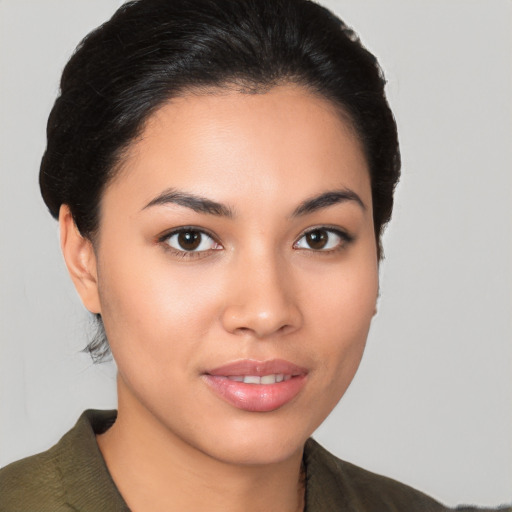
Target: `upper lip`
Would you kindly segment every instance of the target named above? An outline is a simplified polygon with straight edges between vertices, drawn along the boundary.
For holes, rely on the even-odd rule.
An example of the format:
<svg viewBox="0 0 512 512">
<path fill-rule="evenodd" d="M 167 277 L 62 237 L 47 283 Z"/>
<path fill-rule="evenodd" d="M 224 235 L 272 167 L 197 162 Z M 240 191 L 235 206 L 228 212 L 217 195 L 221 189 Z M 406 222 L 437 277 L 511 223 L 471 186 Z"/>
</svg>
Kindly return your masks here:
<svg viewBox="0 0 512 512">
<path fill-rule="evenodd" d="M 262 376 L 274 374 L 281 374 L 297 376 L 308 374 L 308 370 L 304 368 L 285 360 L 277 359 L 262 361 L 248 359 L 231 362 L 222 366 L 207 371 L 205 374 L 215 376 L 243 376 L 247 375 L 254 376 Z"/>
</svg>

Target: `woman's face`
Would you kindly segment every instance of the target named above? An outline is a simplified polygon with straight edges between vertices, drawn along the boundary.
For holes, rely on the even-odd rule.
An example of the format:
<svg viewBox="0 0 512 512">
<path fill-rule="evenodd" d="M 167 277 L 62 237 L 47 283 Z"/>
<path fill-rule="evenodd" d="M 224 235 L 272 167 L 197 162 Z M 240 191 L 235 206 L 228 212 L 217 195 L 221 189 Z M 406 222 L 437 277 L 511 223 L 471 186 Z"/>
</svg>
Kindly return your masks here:
<svg viewBox="0 0 512 512">
<path fill-rule="evenodd" d="M 231 463 L 270 463 L 295 455 L 344 394 L 360 363 L 379 287 L 369 174 L 361 146 L 349 125 L 330 103 L 296 86 L 281 86 L 261 95 L 222 91 L 199 95 L 189 94 L 169 102 L 150 118 L 140 139 L 133 144 L 120 171 L 104 193 L 96 252 L 98 305 L 119 371 L 119 408 L 139 408 L 169 439 Z"/>
</svg>

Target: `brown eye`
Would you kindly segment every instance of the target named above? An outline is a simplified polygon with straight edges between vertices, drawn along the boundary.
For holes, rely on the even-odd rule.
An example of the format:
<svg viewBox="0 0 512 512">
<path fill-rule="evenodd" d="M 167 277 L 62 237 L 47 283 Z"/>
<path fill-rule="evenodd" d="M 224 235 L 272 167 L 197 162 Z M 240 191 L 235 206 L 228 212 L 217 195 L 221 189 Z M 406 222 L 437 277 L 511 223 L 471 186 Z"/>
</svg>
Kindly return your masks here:
<svg viewBox="0 0 512 512">
<path fill-rule="evenodd" d="M 190 251 L 197 249 L 201 242 L 201 234 L 196 231 L 183 231 L 178 234 L 178 238 L 177 240 L 179 245 L 183 250 Z"/>
<path fill-rule="evenodd" d="M 166 242 L 173 250 L 180 252 L 201 252 L 210 250 L 214 250 L 222 248 L 211 236 L 202 231 L 195 229 L 180 229 L 161 240 Z"/>
<path fill-rule="evenodd" d="M 316 228 L 305 233 L 294 245 L 294 249 L 305 249 L 315 251 L 321 251 L 325 252 L 335 250 L 342 247 L 347 243 L 352 242 L 352 237 L 340 230 L 328 228 Z"/>
<path fill-rule="evenodd" d="M 305 236 L 306 242 L 311 249 L 319 250 L 325 248 L 326 245 L 329 239 L 328 233 L 324 230 L 317 229 L 319 230 L 315 230 L 308 232 Z"/>
</svg>

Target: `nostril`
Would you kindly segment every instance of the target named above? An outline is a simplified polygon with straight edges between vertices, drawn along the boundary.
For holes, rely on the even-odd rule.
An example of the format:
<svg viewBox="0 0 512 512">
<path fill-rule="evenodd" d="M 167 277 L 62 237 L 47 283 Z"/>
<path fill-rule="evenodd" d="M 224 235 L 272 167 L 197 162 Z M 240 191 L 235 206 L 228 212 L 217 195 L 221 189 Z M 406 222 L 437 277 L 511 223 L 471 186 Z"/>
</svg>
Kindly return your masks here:
<svg viewBox="0 0 512 512">
<path fill-rule="evenodd" d="M 231 329 L 232 333 L 242 336 L 250 335 L 258 338 L 262 338 L 270 336 L 281 335 L 285 335 L 290 333 L 294 331 L 297 327 L 293 325 L 289 324 L 282 325 L 277 327 L 266 324 L 264 325 L 260 324 L 258 325 L 254 325 L 251 327 L 246 327 L 242 326 Z"/>
<path fill-rule="evenodd" d="M 284 325 L 278 330 L 282 333 L 280 334 L 286 334 L 296 329 L 291 325 L 286 324 L 288 325 Z"/>
<path fill-rule="evenodd" d="M 252 330 L 246 327 L 240 327 L 235 329 L 235 332 L 239 334 L 249 334 L 251 331 Z"/>
</svg>

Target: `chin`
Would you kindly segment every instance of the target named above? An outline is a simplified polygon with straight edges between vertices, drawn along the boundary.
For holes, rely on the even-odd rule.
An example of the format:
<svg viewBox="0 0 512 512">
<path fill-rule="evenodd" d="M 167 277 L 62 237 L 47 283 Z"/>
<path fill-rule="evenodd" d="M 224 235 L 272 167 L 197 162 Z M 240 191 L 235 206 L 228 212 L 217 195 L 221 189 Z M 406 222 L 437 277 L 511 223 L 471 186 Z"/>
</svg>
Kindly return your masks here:
<svg viewBox="0 0 512 512">
<path fill-rule="evenodd" d="M 285 439 L 281 436 L 268 437 L 264 439 L 259 436 L 253 438 L 239 441 L 230 438 L 224 447 L 217 446 L 214 454 L 212 454 L 215 458 L 229 464 L 239 466 L 254 466 L 279 464 L 287 461 L 293 458 L 298 458 L 302 456 L 303 447 L 306 439 L 295 440 Z"/>
<path fill-rule="evenodd" d="M 291 420 L 285 421 L 281 418 L 271 418 L 272 413 L 249 413 L 254 414 L 249 421 L 240 421 L 231 423 L 227 429 L 228 434 L 220 436 L 215 434 L 208 439 L 209 448 L 205 447 L 206 435 L 201 439 L 203 446 L 203 451 L 208 452 L 213 457 L 226 463 L 238 465 L 261 465 L 278 464 L 293 458 L 300 458 L 306 441 L 313 431 L 314 427 L 298 423 Z M 216 432 L 223 432 L 222 428 Z"/>
</svg>

